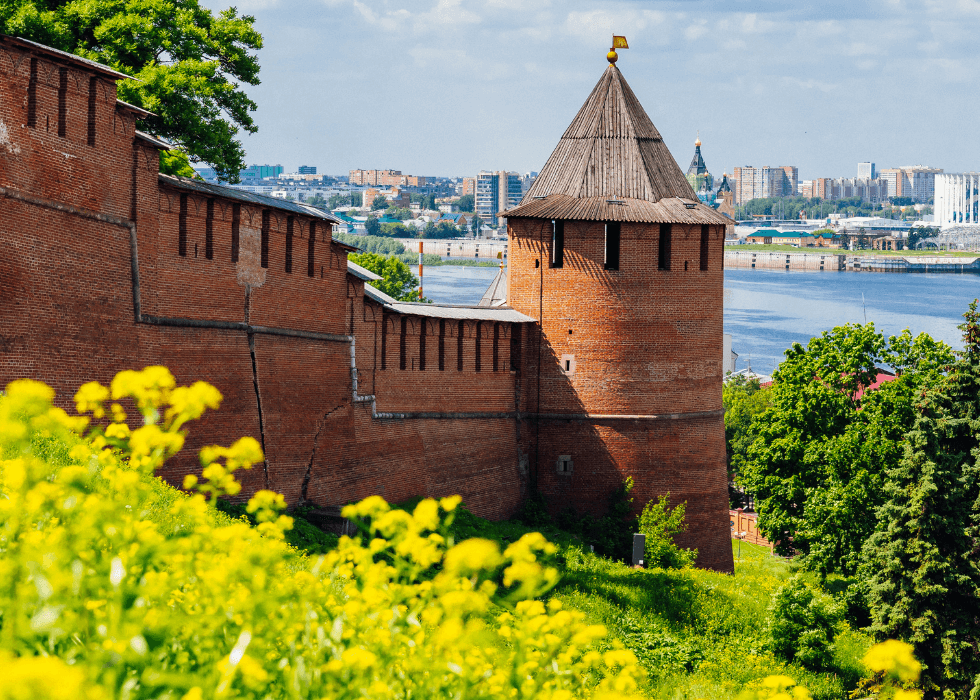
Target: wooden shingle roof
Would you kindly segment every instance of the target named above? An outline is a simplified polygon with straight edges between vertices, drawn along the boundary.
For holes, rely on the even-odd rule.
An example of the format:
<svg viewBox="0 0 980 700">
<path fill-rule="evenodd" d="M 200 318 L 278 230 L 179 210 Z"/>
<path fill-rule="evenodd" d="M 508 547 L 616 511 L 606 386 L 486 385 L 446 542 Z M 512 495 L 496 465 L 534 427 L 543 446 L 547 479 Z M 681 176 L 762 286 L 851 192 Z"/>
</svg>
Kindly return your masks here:
<svg viewBox="0 0 980 700">
<path fill-rule="evenodd" d="M 699 201 L 690 184 L 665 145 L 661 136 L 617 67 L 611 63 L 563 135 L 556 148 L 518 206 L 501 214 L 507 218 L 524 217 L 542 218 L 721 224 L 728 220 Z"/>
</svg>

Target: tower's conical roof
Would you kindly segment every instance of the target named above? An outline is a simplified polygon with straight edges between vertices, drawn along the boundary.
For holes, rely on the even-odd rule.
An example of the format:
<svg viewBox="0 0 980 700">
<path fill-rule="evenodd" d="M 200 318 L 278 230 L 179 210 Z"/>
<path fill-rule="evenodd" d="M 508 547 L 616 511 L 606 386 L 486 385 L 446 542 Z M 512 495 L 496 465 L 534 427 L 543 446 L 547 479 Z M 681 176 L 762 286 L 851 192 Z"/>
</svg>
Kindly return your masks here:
<svg viewBox="0 0 980 700">
<path fill-rule="evenodd" d="M 501 214 L 507 217 L 694 223 L 723 223 L 712 209 L 701 204 L 687 179 L 665 145 L 661 136 L 617 67 L 611 63 L 561 138 L 556 148 L 517 207 Z"/>
</svg>

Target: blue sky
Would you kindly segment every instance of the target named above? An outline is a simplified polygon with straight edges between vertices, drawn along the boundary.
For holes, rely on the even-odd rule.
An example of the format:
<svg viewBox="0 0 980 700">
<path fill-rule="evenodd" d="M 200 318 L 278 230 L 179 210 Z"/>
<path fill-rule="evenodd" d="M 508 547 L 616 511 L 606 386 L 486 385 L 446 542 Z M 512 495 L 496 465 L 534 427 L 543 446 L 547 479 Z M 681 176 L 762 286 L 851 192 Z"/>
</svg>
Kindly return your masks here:
<svg viewBox="0 0 980 700">
<path fill-rule="evenodd" d="M 980 145 L 976 125 L 980 111 L 979 1 L 975 0 L 884 0 L 793 3 L 768 0 L 579 1 L 539 0 L 240 0 L 238 10 L 253 15 L 266 43 L 260 54 L 262 84 L 248 90 L 257 103 L 258 134 L 244 138 L 248 163 L 281 163 L 290 171 L 302 164 L 317 165 L 320 173 L 341 174 L 352 168 L 392 168 L 419 175 L 472 175 L 481 169 L 538 170 L 602 73 L 612 33 L 626 35 L 632 48 L 620 52 L 619 66 L 683 169 L 689 164 L 698 129 L 707 167 L 717 175 L 738 165 L 797 165 L 801 178 L 855 176 L 857 161 L 872 160 L 881 168 L 922 163 L 955 172 L 980 169 Z M 209 7 L 220 8 L 230 3 L 204 0 Z"/>
</svg>

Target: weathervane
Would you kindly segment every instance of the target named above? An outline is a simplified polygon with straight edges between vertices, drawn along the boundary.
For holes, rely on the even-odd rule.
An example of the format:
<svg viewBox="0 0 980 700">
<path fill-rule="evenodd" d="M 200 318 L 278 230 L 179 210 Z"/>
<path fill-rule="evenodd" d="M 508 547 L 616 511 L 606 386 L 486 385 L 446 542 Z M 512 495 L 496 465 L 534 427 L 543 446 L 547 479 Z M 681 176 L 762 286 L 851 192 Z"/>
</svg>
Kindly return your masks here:
<svg viewBox="0 0 980 700">
<path fill-rule="evenodd" d="M 611 48 L 607 55 L 607 59 L 610 64 L 615 64 L 618 59 L 618 54 L 616 53 L 616 49 L 629 49 L 626 38 L 623 36 L 618 36 L 614 35 Z"/>
</svg>

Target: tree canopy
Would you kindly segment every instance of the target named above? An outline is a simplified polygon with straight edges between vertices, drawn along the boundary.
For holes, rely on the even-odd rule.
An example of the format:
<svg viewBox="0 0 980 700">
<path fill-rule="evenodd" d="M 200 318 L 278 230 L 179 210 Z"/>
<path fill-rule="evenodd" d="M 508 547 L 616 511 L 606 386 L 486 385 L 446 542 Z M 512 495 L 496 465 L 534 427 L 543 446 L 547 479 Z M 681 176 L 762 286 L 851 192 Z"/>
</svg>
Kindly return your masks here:
<svg viewBox="0 0 980 700">
<path fill-rule="evenodd" d="M 348 253 L 349 260 L 381 276 L 381 280 L 372 281 L 371 285 L 388 295 L 400 301 L 420 301 L 418 288 L 419 280 L 411 271 L 408 265 L 395 257 L 389 257 L 375 253 Z"/>
<path fill-rule="evenodd" d="M 808 566 L 823 573 L 855 574 L 860 563 L 862 548 L 878 523 L 875 509 L 884 504 L 886 472 L 901 460 L 905 432 L 912 423 L 914 398 L 923 386 L 935 381 L 954 358 L 950 347 L 923 334 L 913 338 L 907 330 L 886 340 L 871 324 L 845 324 L 812 339 L 805 348 L 795 343 L 773 376 L 772 405 L 756 421 L 758 436 L 749 448 L 741 482 L 755 495 L 760 530 L 783 552 L 794 550 L 806 554 Z M 891 367 L 897 377 L 871 390 L 882 365 Z"/>
<path fill-rule="evenodd" d="M 458 208 L 462 212 L 470 212 L 474 211 L 475 205 L 475 200 L 474 195 L 467 194 L 460 197 L 457 203 Z"/>
<path fill-rule="evenodd" d="M 134 78 L 118 83 L 119 98 L 155 113 L 142 121 L 142 129 L 178 145 L 193 161 L 210 164 L 221 179 L 235 181 L 244 164 L 244 147 L 236 137 L 240 130 L 251 134 L 258 131 L 252 117 L 257 105 L 246 95 L 241 84 L 258 85 L 259 64 L 255 52 L 262 47 L 262 36 L 254 29 L 254 16 L 242 15 L 233 7 L 215 13 L 193 0 L 0 0 L 0 32 L 19 36 L 105 64 Z"/>
</svg>

